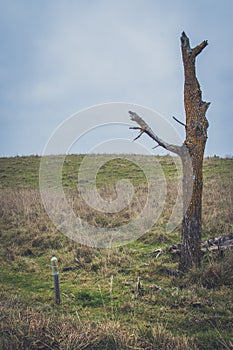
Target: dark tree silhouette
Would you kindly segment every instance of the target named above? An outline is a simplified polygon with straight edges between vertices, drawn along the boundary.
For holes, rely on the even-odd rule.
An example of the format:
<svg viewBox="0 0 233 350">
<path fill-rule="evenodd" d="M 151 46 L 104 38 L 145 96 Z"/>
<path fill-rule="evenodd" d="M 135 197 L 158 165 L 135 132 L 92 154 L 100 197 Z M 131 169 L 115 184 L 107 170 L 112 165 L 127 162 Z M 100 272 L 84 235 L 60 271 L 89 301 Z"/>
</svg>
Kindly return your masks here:
<svg viewBox="0 0 233 350">
<path fill-rule="evenodd" d="M 183 169 L 183 210 L 182 233 L 182 245 L 180 263 L 180 270 L 186 270 L 193 266 L 200 267 L 201 249 L 201 232 L 202 194 L 203 182 L 202 171 L 205 146 L 207 138 L 207 134 L 208 122 L 206 118 L 206 112 L 210 104 L 202 100 L 202 95 L 199 83 L 196 76 L 196 72 L 195 68 L 196 58 L 208 44 L 205 40 L 199 45 L 193 48 L 190 47 L 189 39 L 183 31 L 181 38 L 181 45 L 184 73 L 184 103 L 186 118 L 185 124 L 174 118 L 186 128 L 186 137 L 182 146 L 172 145 L 159 138 L 141 117 L 132 111 L 128 111 L 132 121 L 136 122 L 139 126 L 130 128 L 140 130 L 140 134 L 135 139 L 139 138 L 144 132 L 155 141 L 160 146 L 171 152 L 175 153 L 181 157 Z"/>
</svg>

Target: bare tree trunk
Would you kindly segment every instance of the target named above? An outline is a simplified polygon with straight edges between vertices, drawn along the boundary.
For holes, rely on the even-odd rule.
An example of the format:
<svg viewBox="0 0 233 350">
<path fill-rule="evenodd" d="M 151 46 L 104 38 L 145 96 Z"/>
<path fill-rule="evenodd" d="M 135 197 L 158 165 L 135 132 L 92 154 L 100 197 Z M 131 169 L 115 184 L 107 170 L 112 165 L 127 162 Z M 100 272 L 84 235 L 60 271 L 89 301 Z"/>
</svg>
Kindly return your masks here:
<svg viewBox="0 0 233 350">
<path fill-rule="evenodd" d="M 180 269 L 185 270 L 193 266 L 197 267 L 200 266 L 201 243 L 201 224 L 202 202 L 202 190 L 203 186 L 202 171 L 204 153 L 207 135 L 208 122 L 205 115 L 210 103 L 202 101 L 202 95 L 199 83 L 196 76 L 195 67 L 195 62 L 196 58 L 207 45 L 207 41 L 204 41 L 199 45 L 191 49 L 188 38 L 183 31 L 181 38 L 181 45 L 185 79 L 184 82 L 184 104 L 186 116 L 186 125 L 173 118 L 186 127 L 186 138 L 182 146 L 178 146 L 169 144 L 164 141 L 157 136 L 142 118 L 135 113 L 130 111 L 131 119 L 136 122 L 139 126 L 130 128 L 140 130 L 140 134 L 135 139 L 145 133 L 161 146 L 169 151 L 177 154 L 181 157 L 183 166 L 183 211 L 182 234 L 182 244 L 180 264 Z"/>
<path fill-rule="evenodd" d="M 202 194 L 203 183 L 202 174 L 203 159 L 207 135 L 208 122 L 205 115 L 210 103 L 202 102 L 202 95 L 198 81 L 196 77 L 195 66 L 195 60 L 197 56 L 207 45 L 207 41 L 204 41 L 193 49 L 190 48 L 189 40 L 183 32 L 181 38 L 181 43 L 184 72 L 184 104 L 186 115 L 186 139 L 184 144 L 187 149 L 187 153 L 189 157 L 182 157 L 183 169 L 183 191 L 184 211 L 182 229 L 182 246 L 180 264 L 180 269 L 186 269 L 192 266 L 200 267 L 200 256 L 201 232 Z M 192 188 L 191 198 L 189 192 Z"/>
<path fill-rule="evenodd" d="M 202 170 L 197 168 L 198 164 L 192 164 L 192 158 L 186 159 L 182 157 L 183 171 L 183 205 L 184 211 L 183 210 L 182 230 L 182 244 L 180 264 L 179 269 L 184 270 L 192 266 L 200 267 L 200 254 L 201 232 L 201 223 L 202 201 Z"/>
</svg>

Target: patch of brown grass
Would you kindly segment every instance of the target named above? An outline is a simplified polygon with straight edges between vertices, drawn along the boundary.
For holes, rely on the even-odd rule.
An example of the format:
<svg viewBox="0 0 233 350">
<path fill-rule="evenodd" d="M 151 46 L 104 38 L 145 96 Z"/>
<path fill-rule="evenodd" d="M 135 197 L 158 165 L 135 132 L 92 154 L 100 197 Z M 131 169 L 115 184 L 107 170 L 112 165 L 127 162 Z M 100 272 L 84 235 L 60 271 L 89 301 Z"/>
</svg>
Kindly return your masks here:
<svg viewBox="0 0 233 350">
<path fill-rule="evenodd" d="M 1 304 L 1 329 L 0 348 L 3 350 L 46 350 L 50 349 L 69 350 L 128 350 L 133 349 L 158 350 L 198 350 L 193 341 L 183 336 L 175 336 L 158 325 L 154 328 L 150 330 L 144 329 L 127 329 L 118 322 L 95 323 L 91 322 L 81 323 L 78 317 L 74 316 L 59 317 L 40 312 L 31 308 L 23 309 L 22 306 L 12 308 L 10 304 Z"/>
<path fill-rule="evenodd" d="M 232 227 L 233 219 L 232 203 L 233 195 L 233 181 L 229 178 L 223 179 L 216 177 L 217 178 L 207 180 L 204 184 L 203 195 L 203 231 L 206 236 L 216 236 L 232 232 L 233 226 Z"/>
</svg>

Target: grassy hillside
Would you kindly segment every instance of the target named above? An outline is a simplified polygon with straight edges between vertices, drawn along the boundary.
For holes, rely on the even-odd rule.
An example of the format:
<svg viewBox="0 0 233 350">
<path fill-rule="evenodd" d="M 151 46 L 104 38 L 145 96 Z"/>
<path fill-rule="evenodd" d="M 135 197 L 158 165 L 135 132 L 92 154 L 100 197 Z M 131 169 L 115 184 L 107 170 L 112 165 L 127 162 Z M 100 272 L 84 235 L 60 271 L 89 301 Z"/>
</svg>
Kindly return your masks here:
<svg viewBox="0 0 233 350">
<path fill-rule="evenodd" d="M 233 255 L 231 251 L 226 251 L 223 256 L 217 253 L 208 253 L 203 256 L 201 269 L 183 275 L 177 272 L 178 257 L 166 252 L 169 246 L 180 241 L 179 226 L 175 232 L 167 234 L 165 228 L 175 202 L 177 194 L 176 184 L 177 176 L 175 164 L 170 156 L 156 158 L 160 163 L 166 178 L 167 195 L 163 213 L 152 229 L 134 242 L 110 250 L 87 247 L 70 240 L 58 231 L 49 219 L 42 205 L 39 189 L 39 174 L 40 156 L 0 158 L 0 218 L 1 268 L 0 272 L 1 290 L 1 328 L 0 349 L 180 349 L 233 349 L 232 333 L 233 311 L 232 303 L 233 265 Z M 110 215 L 97 213 L 86 206 L 75 191 L 79 167 L 83 155 L 70 155 L 65 159 L 62 176 L 63 184 L 67 197 L 77 214 L 92 224 L 106 227 L 119 226 L 141 210 L 145 200 L 146 178 L 142 171 L 132 162 L 118 158 L 108 162 L 99 170 L 96 180 L 99 191 L 105 199 L 114 199 L 116 195 L 115 188 L 116 181 L 129 178 L 135 189 L 134 203 L 120 213 Z M 232 221 L 233 159 L 205 159 L 204 168 L 203 220 L 203 240 L 232 232 Z M 54 304 L 53 282 L 51 274 L 50 259 L 55 252 L 59 260 L 61 305 Z M 153 251 L 161 248 L 165 252 L 159 256 Z M 136 287 L 139 276 L 142 288 L 138 291 Z"/>
</svg>

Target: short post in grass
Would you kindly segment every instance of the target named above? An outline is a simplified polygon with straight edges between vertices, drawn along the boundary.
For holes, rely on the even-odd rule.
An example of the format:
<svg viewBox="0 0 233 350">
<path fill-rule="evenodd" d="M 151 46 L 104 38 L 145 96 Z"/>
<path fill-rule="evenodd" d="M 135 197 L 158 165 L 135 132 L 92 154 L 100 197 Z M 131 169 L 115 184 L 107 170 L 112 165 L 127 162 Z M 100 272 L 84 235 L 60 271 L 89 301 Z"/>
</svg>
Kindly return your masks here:
<svg viewBox="0 0 233 350">
<path fill-rule="evenodd" d="M 54 286 L 55 300 L 56 304 L 60 304 L 60 297 L 59 280 L 59 276 L 57 261 L 57 257 L 53 254 L 51 259 L 52 275 L 54 278 Z"/>
</svg>

